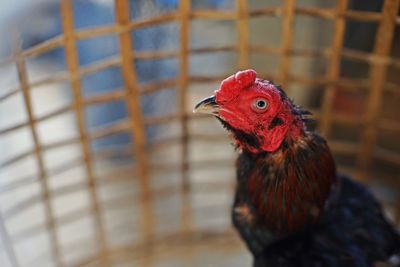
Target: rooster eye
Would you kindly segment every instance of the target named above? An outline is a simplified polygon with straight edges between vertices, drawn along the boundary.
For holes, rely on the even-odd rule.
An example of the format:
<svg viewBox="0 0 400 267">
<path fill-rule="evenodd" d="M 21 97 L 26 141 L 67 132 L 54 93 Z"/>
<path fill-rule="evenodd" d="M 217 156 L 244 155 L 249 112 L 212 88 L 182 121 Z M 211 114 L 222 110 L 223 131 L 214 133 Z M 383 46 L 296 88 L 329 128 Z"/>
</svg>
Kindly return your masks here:
<svg viewBox="0 0 400 267">
<path fill-rule="evenodd" d="M 253 109 L 255 109 L 257 111 L 264 111 L 268 106 L 268 102 L 264 99 L 256 99 L 253 103 Z"/>
</svg>

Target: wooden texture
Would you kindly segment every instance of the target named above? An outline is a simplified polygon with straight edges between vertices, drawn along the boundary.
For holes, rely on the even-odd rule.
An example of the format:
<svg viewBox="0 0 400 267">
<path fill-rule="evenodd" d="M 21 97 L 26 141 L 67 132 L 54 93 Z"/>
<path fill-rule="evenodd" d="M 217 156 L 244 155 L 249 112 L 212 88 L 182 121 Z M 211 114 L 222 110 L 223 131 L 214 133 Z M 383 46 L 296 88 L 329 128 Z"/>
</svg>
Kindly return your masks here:
<svg viewBox="0 0 400 267">
<path fill-rule="evenodd" d="M 337 4 L 332 46 L 329 61 L 329 65 L 328 70 L 326 74 L 328 80 L 333 81 L 338 80 L 340 76 L 340 69 L 342 54 L 342 50 L 344 38 L 346 22 L 344 18 L 338 15 L 346 11 L 348 4 L 348 0 L 338 0 Z M 325 118 L 321 121 L 320 128 L 321 134 L 328 138 L 330 132 L 330 128 L 332 123 L 332 106 L 335 94 L 335 90 L 336 86 L 331 84 L 326 87 L 323 98 L 322 105 L 322 117 Z"/>
<path fill-rule="evenodd" d="M 21 85 L 25 107 L 28 117 L 29 128 L 34 145 L 34 154 L 36 159 L 39 172 L 39 181 L 41 190 L 40 201 L 44 204 L 45 212 L 45 219 L 49 234 L 50 244 L 52 244 L 51 251 L 52 260 L 56 266 L 62 266 L 61 256 L 59 247 L 60 245 L 59 238 L 55 226 L 54 217 L 55 219 L 54 208 L 51 202 L 51 196 L 48 181 L 48 175 L 46 169 L 38 134 L 34 120 L 34 114 L 32 106 L 32 99 L 28 82 L 28 78 L 25 60 L 21 56 L 21 45 L 18 39 L 14 45 L 17 71 L 20 85 Z M 15 256 L 13 256 L 14 260 L 17 262 Z"/>
<path fill-rule="evenodd" d="M 133 152 L 137 159 L 140 180 L 141 198 L 140 200 L 144 203 L 142 207 L 142 221 L 141 225 L 143 237 L 144 240 L 151 238 L 153 234 L 154 220 L 151 207 L 151 192 L 149 186 L 150 173 L 148 165 L 146 145 L 147 144 L 141 109 L 140 98 L 139 91 L 135 68 L 132 60 L 133 48 L 131 32 L 127 31 L 122 31 L 119 36 L 121 61 L 122 61 L 122 70 L 125 86 L 126 99 L 130 121 L 129 123 L 131 128 L 134 141 L 132 148 Z M 116 12 L 116 18 L 119 28 L 123 28 L 128 26 L 130 22 L 129 4 L 129 0 L 115 0 Z"/>
<path fill-rule="evenodd" d="M 279 70 L 280 76 L 279 80 L 280 84 L 283 88 L 288 88 L 289 77 L 290 67 L 290 50 L 292 49 L 293 35 L 294 12 L 295 10 L 296 0 L 285 0 L 282 12 L 283 17 L 282 20 L 282 38 L 281 50 L 282 52 L 279 65 Z"/>
<path fill-rule="evenodd" d="M 180 29 L 179 33 L 180 37 L 179 68 L 179 78 L 178 82 L 179 90 L 179 115 L 181 126 L 182 135 L 181 144 L 181 164 L 182 186 L 182 202 L 181 219 L 182 231 L 192 231 L 192 217 L 190 208 L 191 204 L 189 193 L 190 193 L 189 158 L 189 136 L 187 118 L 187 111 L 188 107 L 187 102 L 188 98 L 189 72 L 189 58 L 188 58 L 190 46 L 190 19 L 191 1 L 179 1 L 179 25 Z"/>
<path fill-rule="evenodd" d="M 31 157 L 36 160 L 37 171 L 0 184 L 0 194 L 11 194 L 39 184 L 40 191 L 6 207 L 0 213 L 0 237 L 12 266 L 20 266 L 20 259 L 15 247 L 44 233 L 48 234 L 51 245 L 51 256 L 56 266 L 66 266 L 63 243 L 58 232 L 61 227 L 66 227 L 86 218 L 92 218 L 97 249 L 94 255 L 80 260 L 75 266 L 110 266 L 131 261 L 136 257 L 146 258 L 157 243 L 166 244 L 177 237 L 185 245 L 208 240 L 209 236 L 220 236 L 200 229 L 195 221 L 198 216 L 224 216 L 230 205 L 199 205 L 194 199 L 200 194 L 220 194 L 234 191 L 234 181 L 196 181 L 196 171 L 207 171 L 218 176 L 221 170 L 230 170 L 234 168 L 233 156 L 197 159 L 192 145 L 228 145 L 230 141 L 225 133 L 191 131 L 190 125 L 203 123 L 214 118 L 191 114 L 191 86 L 215 84 L 231 74 L 199 75 L 190 73 L 190 58 L 227 52 L 237 55 L 237 63 L 231 68 L 238 69 L 250 68 L 250 56 L 272 55 L 280 58 L 276 72 L 258 72 L 261 77 L 278 81 L 289 93 L 292 84 L 321 90 L 321 105 L 311 109 L 323 135 L 327 137 L 332 151 L 339 158 L 355 158 L 357 163 L 345 166 L 339 165 L 339 169 L 370 183 L 373 163 L 381 163 L 400 167 L 400 151 L 377 145 L 379 134 L 400 135 L 400 121 L 394 117 L 388 118 L 380 116 L 385 93 L 400 98 L 400 84 L 388 79 L 388 69 L 400 70 L 400 59 L 391 54 L 395 28 L 400 26 L 399 0 L 385 0 L 382 12 L 348 10 L 348 0 L 336 0 L 336 7 L 302 6 L 294 0 L 286 0 L 277 6 L 251 9 L 251 0 L 235 0 L 235 6 L 229 9 L 199 9 L 191 6 L 191 0 L 180 0 L 176 10 L 159 13 L 151 17 L 131 19 L 129 0 L 115 0 L 115 23 L 79 29 L 74 28 L 72 0 L 63 0 L 60 7 L 62 33 L 22 51 L 19 44 L 14 47 L 15 53 L 0 61 L 0 67 L 16 66 L 19 83 L 0 92 L 0 105 L 20 95 L 27 115 L 27 121 L 17 121 L 0 128 L 0 137 L 16 134 L 27 128 L 34 146 L 1 161 L 0 168 L 14 168 Z M 140 220 L 128 222 L 136 227 L 139 240 L 116 248 L 109 239 L 105 213 L 133 205 L 139 206 Z M 295 48 L 295 20 L 299 15 L 333 22 L 332 39 L 327 47 Z M 136 30 L 160 26 L 174 22 L 179 28 L 179 45 L 169 50 L 136 51 L 132 33 Z M 236 39 L 231 43 L 191 48 L 191 23 L 206 21 L 222 25 L 227 21 L 233 22 Z M 103 36 L 116 37 L 119 45 L 119 53 L 83 66 L 79 66 L 77 42 Z M 33 94 L 44 87 L 68 83 L 72 87 L 72 102 L 37 116 L 33 112 Z M 367 52 L 343 47 L 346 25 L 350 20 L 378 24 L 373 51 Z M 139 85 L 135 61 L 157 60 L 174 58 L 179 64 L 178 76 Z M 88 130 L 84 114 L 86 108 L 116 101 L 126 101 L 127 117 L 108 125 Z M 82 96 L 81 79 L 110 68 L 121 68 L 124 85 L 108 92 L 86 97 Z M 42 145 L 37 126 L 67 114 L 75 115 L 78 135 Z M 251 20 L 263 17 L 276 17 L 281 23 L 281 44 L 277 47 L 251 43 L 253 31 L 249 27 Z M 55 49 L 64 49 L 67 69 L 33 80 L 28 79 L 29 62 Z M 153 116 L 144 116 L 140 100 L 142 96 L 165 90 L 177 90 L 176 113 Z M 335 95 L 339 86 L 341 91 L 351 94 L 366 94 L 366 114 L 351 114 L 335 109 Z M 178 195 L 180 204 L 175 211 L 162 210 L 162 218 L 179 220 L 179 229 L 166 238 L 159 236 L 157 227 L 165 223 L 157 217 L 156 203 Z M 305 59 L 323 59 L 328 63 L 325 75 L 309 77 L 289 72 L 294 57 Z M 82 190 L 89 195 L 89 207 L 85 207 L 56 216 L 53 201 Z M 40 203 L 44 206 L 44 223 L 39 223 L 9 234 L 6 223 L 26 213 Z M 340 77 L 340 70 L 343 59 L 371 65 L 368 77 L 360 79 Z M 101 199 L 99 191 L 120 182 L 133 182 L 138 185 L 137 193 L 110 199 Z M 90 149 L 91 142 L 120 133 L 131 133 L 133 141 L 125 146 L 111 146 L 96 152 Z M 56 166 L 45 166 L 44 153 L 79 146 L 81 154 Z M 160 140 L 147 140 L 146 127 L 165 124 L 179 125 L 181 131 L 168 138 Z M 54 176 L 65 175 L 72 169 L 84 167 L 85 179 L 50 190 L 49 183 Z M 96 174 L 94 163 L 108 162 L 121 156 L 134 158 L 134 162 Z M 176 162 L 153 162 L 152 153 L 177 149 L 180 159 Z M 335 137 L 333 124 L 350 131 L 359 130 L 362 141 Z M 154 177 L 167 174 L 182 178 L 179 183 L 154 188 Z M 399 178 L 384 174 L 379 182 L 400 189 Z M 83 244 L 75 242 L 67 245 L 79 249 Z M 152 266 L 150 259 L 139 266 Z M 121 231 L 129 231 L 125 226 L 119 226 Z M 192 257 L 190 250 L 184 257 Z M 400 221 L 400 210 L 395 216 Z M 397 203 L 392 204 L 395 208 L 400 209 Z M 224 232 L 221 237 L 229 236 Z"/>
<path fill-rule="evenodd" d="M 74 102 L 74 109 L 76 116 L 77 125 L 79 132 L 80 141 L 87 178 L 87 188 L 91 201 L 91 206 L 94 212 L 94 217 L 93 222 L 102 265 L 108 265 L 107 254 L 108 247 L 104 229 L 104 225 L 101 214 L 101 209 L 99 205 L 93 168 L 89 141 L 87 137 L 83 107 L 82 103 L 81 88 L 79 77 L 79 64 L 74 31 L 74 26 L 72 6 L 72 0 L 65 0 L 61 2 L 60 10 L 62 21 L 62 27 L 65 40 L 65 49 L 67 68 L 69 72 L 72 91 Z"/>
<path fill-rule="evenodd" d="M 358 162 L 360 169 L 362 178 L 365 180 L 370 179 L 369 172 L 370 169 L 377 137 L 378 131 L 377 127 L 379 118 L 379 113 L 382 103 L 382 94 L 386 78 L 387 70 L 387 65 L 385 61 L 375 60 L 372 64 L 370 72 L 370 90 L 367 102 L 367 123 L 362 136 L 361 145 L 358 155 Z M 396 18 L 399 8 L 399 0 L 385 0 L 383 6 L 381 19 L 375 39 L 374 50 L 374 55 L 377 57 L 381 57 L 388 56 L 391 50 L 396 23 Z"/>
<path fill-rule="evenodd" d="M 247 0 L 236 0 L 237 12 L 237 17 L 236 22 L 237 32 L 238 54 L 239 55 L 238 60 L 238 69 L 245 69 L 249 67 L 249 43 L 248 14 Z"/>
</svg>

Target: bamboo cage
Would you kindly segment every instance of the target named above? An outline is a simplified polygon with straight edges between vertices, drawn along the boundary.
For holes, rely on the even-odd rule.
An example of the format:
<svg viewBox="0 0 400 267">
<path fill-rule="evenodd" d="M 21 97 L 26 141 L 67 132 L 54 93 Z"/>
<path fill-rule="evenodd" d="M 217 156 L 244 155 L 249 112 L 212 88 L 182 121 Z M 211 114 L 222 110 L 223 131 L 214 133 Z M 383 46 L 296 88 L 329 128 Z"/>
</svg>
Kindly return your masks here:
<svg viewBox="0 0 400 267">
<path fill-rule="evenodd" d="M 317 130 L 328 139 L 330 147 L 338 161 L 339 170 L 369 185 L 389 188 L 394 197 L 379 196 L 394 221 L 400 223 L 400 175 L 400 120 L 398 116 L 400 95 L 400 54 L 395 55 L 396 39 L 400 25 L 399 0 L 385 0 L 381 12 L 361 11 L 348 9 L 348 0 L 329 1 L 333 4 L 328 7 L 298 5 L 295 0 L 286 0 L 277 5 L 252 8 L 252 0 L 235 0 L 230 9 L 214 9 L 194 8 L 189 0 L 179 0 L 176 10 L 161 13 L 156 16 L 132 19 L 128 0 L 114 0 L 115 22 L 111 24 L 77 29 L 74 25 L 73 0 L 61 0 L 59 9 L 63 33 L 24 50 L 18 41 L 13 43 L 13 55 L 0 61 L 0 68 L 13 65 L 17 71 L 18 85 L 0 92 L 0 107 L 13 97 L 20 96 L 23 102 L 21 109 L 26 115 L 26 120 L 0 128 L 0 139 L 22 130 L 28 131 L 27 137 L 33 142 L 33 146 L 0 162 L 1 170 L 18 167 L 21 162 L 31 159 L 34 163 L 27 175 L 15 177 L 5 176 L 0 184 L 1 199 L 0 228 L 2 256 L 6 266 L 206 266 L 241 266 L 250 264 L 250 257 L 230 224 L 230 206 L 235 182 L 234 165 L 235 154 L 225 132 L 212 130 L 219 127 L 213 118 L 192 114 L 193 103 L 213 91 L 222 79 L 233 73 L 228 71 L 211 75 L 192 74 L 191 58 L 227 52 L 235 56 L 234 71 L 253 67 L 252 58 L 270 54 L 278 59 L 274 71 L 258 70 L 259 76 L 278 82 L 291 95 L 295 85 L 317 89 L 318 105 L 308 107 L 314 114 Z M 179 46 L 168 50 L 136 51 L 131 36 L 132 31 L 168 24 L 173 23 L 178 26 Z M 296 48 L 296 19 L 300 17 L 308 17 L 331 23 L 329 46 L 316 48 Z M 234 24 L 234 41 L 229 44 L 193 47 L 190 40 L 194 37 L 193 24 L 197 20 L 211 23 L 228 22 Z M 118 41 L 119 53 L 84 66 L 80 66 L 77 48 L 78 42 L 111 35 Z M 69 84 L 71 102 L 40 116 L 34 112 L 34 93 L 42 87 L 60 83 Z M 120 89 L 88 97 L 82 95 L 82 81 L 85 77 L 113 67 L 121 69 L 124 86 Z M 127 117 L 112 124 L 88 131 L 85 108 L 105 104 L 120 100 L 126 105 Z M 349 20 L 377 25 L 372 53 L 344 47 L 346 24 Z M 175 59 L 179 67 L 176 77 L 144 83 L 139 82 L 135 61 Z M 66 69 L 32 81 L 29 77 L 29 60 L 61 47 L 65 54 Z M 280 43 L 277 47 L 250 42 L 252 32 L 251 21 L 260 18 L 274 18 L 279 20 Z M 168 88 L 175 90 L 175 113 L 149 116 L 144 113 L 141 98 Z M 67 114 L 72 114 L 77 136 L 46 143 L 46 132 L 38 131 L 41 124 Z M 335 101 L 339 90 L 352 93 L 362 93 L 365 112 L 356 114 L 336 110 Z M 324 59 L 324 70 L 317 76 L 294 74 L 291 66 L 295 59 Z M 121 133 L 129 133 L 133 141 L 127 145 L 94 151 L 90 146 L 93 141 Z M 362 79 L 341 76 L 342 60 L 364 63 L 369 66 L 367 77 Z M 52 151 L 77 147 L 80 155 L 51 167 L 47 162 Z M 166 138 L 152 140 L 146 132 L 147 126 L 172 125 L 179 129 Z M 83 169 L 83 179 L 56 187 L 52 185 L 56 177 L 78 167 Z M 83 207 L 67 201 L 67 212 L 60 212 L 58 201 L 77 192 L 84 193 L 87 205 Z M 121 154 L 132 160 L 127 164 L 108 169 L 103 166 Z M 336 134 L 356 129 L 357 135 L 353 141 Z M 178 160 L 168 160 L 169 151 L 176 151 Z M 29 211 L 40 205 L 40 212 L 33 218 Z M 161 160 L 152 160 L 157 151 L 164 151 Z M 199 158 L 194 154 L 199 148 L 207 154 Z M 17 217 L 26 223 L 14 228 Z M 162 203 L 172 201 L 171 208 L 163 208 Z M 221 156 L 220 146 L 231 150 Z M 72 228 L 83 221 L 87 222 L 85 227 Z M 16 107 L 4 115 L 12 118 Z M 67 236 L 77 236 L 73 241 L 66 241 Z M 116 219 L 121 223 L 115 227 L 110 227 Z M 388 108 L 395 115 L 386 117 Z M 27 250 L 34 251 L 30 256 L 25 255 Z M 203 198 L 210 198 L 208 202 L 198 201 Z M 112 186 L 119 187 L 117 191 L 110 190 Z"/>
</svg>

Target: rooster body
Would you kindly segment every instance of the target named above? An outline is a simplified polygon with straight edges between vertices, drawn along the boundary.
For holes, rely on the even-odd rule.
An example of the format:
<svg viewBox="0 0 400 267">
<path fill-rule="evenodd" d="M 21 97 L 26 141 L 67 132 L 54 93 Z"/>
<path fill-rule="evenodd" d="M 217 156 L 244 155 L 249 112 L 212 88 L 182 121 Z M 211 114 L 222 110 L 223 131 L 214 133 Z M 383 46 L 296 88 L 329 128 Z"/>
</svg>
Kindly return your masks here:
<svg viewBox="0 0 400 267">
<path fill-rule="evenodd" d="M 380 205 L 366 188 L 346 177 L 337 175 L 334 161 L 326 141 L 317 134 L 307 130 L 305 126 L 309 113 L 294 104 L 279 87 L 271 82 L 257 78 L 254 70 L 245 70 L 225 79 L 213 96 L 204 100 L 197 105 L 195 111 L 212 114 L 218 118 L 231 135 L 240 153 L 237 163 L 237 183 L 232 215 L 233 223 L 253 255 L 255 267 L 280 266 L 349 266 L 362 267 L 373 266 L 386 261 L 394 254 L 400 252 L 400 236 L 384 218 Z"/>
<path fill-rule="evenodd" d="M 261 169 L 268 169 L 268 165 L 260 166 L 257 162 L 266 160 L 270 155 L 256 155 L 242 151 L 237 162 L 237 171 L 238 183 L 232 213 L 233 223 L 248 247 L 254 256 L 254 266 L 258 267 L 275 266 L 317 266 L 326 267 L 346 266 L 363 267 L 372 266 L 376 263 L 385 261 L 400 249 L 400 242 L 397 234 L 383 216 L 381 211 L 381 207 L 367 189 L 344 176 L 339 177 L 321 212 L 315 221 L 310 218 L 310 222 L 294 232 L 280 231 L 275 228 L 268 227 L 266 220 L 277 220 L 277 217 L 264 217 L 264 213 L 259 214 L 257 204 L 246 188 L 250 178 Z M 316 214 L 317 210 L 310 209 L 310 217 Z M 264 185 L 272 181 L 264 181 L 259 184 L 260 189 Z M 314 158 L 315 162 L 309 164 L 318 164 L 318 158 Z M 320 142 L 324 142 L 320 137 L 316 137 Z M 269 175 L 261 174 L 264 178 Z M 321 169 L 321 176 L 324 175 Z M 298 201 L 302 202 L 301 197 Z M 274 187 L 275 184 L 269 186 Z"/>
</svg>

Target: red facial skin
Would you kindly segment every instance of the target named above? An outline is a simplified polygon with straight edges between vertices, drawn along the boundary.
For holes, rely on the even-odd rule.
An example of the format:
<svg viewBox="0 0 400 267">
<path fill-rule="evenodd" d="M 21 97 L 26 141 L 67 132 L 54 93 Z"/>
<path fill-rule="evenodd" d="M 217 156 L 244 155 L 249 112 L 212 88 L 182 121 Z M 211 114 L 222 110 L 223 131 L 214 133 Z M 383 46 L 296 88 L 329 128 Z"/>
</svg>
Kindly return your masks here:
<svg viewBox="0 0 400 267">
<path fill-rule="evenodd" d="M 292 111 L 292 104 L 286 99 L 282 100 L 279 90 L 272 83 L 256 78 L 257 73 L 252 69 L 238 72 L 222 81 L 220 88 L 215 91 L 216 101 L 220 108 L 219 117 L 234 128 L 255 136 L 259 141 L 261 145 L 256 148 L 247 146 L 236 139 L 237 144 L 243 149 L 247 149 L 254 153 L 257 153 L 265 151 L 270 152 L 276 151 L 287 136 L 296 139 L 303 133 L 304 124 Z M 254 107 L 254 102 L 258 99 L 265 99 L 268 105 L 266 109 L 260 110 Z M 279 118 L 283 123 L 270 128 L 271 123 L 275 118 Z"/>
</svg>

